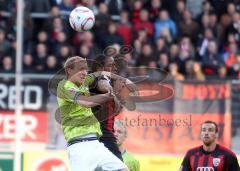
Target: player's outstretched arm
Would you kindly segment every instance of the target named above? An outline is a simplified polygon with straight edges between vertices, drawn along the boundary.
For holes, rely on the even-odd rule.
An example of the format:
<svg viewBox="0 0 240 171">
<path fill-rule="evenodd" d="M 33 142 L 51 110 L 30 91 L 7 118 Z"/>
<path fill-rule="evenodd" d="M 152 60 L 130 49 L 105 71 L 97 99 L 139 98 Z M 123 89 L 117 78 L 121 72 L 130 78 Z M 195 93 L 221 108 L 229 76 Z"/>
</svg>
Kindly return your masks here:
<svg viewBox="0 0 240 171">
<path fill-rule="evenodd" d="M 128 79 L 113 73 L 105 71 L 98 71 L 100 72 L 96 72 L 89 74 L 91 75 L 95 76 L 93 77 L 106 76 L 110 78 L 114 81 L 117 81 L 118 82 L 118 86 L 120 87 L 127 86 L 130 91 L 135 93 L 134 94 L 134 95 L 138 95 L 138 88 L 133 82 Z M 115 86 L 114 89 L 117 89 Z M 117 93 L 116 91 L 115 93 Z"/>
<path fill-rule="evenodd" d="M 100 92 L 105 93 L 112 91 L 113 91 L 113 89 L 109 81 L 110 80 L 100 79 L 97 83 L 97 88 Z"/>
<path fill-rule="evenodd" d="M 115 104 L 114 107 L 115 105 L 114 109 L 114 113 L 117 114 L 122 110 L 122 105 L 118 99 L 115 95 L 116 92 L 113 91 L 113 88 L 110 83 L 110 80 L 106 79 L 100 79 L 97 84 L 97 89 L 102 92 L 105 93 L 105 92 L 109 92 L 109 91 L 113 92 L 113 99 Z"/>
<path fill-rule="evenodd" d="M 104 103 L 108 101 L 113 98 L 112 93 L 113 92 L 107 92 L 109 93 L 102 94 L 91 96 L 88 97 L 83 95 L 79 94 L 76 99 L 75 102 L 80 105 L 86 107 L 92 107 L 103 104 Z"/>
</svg>

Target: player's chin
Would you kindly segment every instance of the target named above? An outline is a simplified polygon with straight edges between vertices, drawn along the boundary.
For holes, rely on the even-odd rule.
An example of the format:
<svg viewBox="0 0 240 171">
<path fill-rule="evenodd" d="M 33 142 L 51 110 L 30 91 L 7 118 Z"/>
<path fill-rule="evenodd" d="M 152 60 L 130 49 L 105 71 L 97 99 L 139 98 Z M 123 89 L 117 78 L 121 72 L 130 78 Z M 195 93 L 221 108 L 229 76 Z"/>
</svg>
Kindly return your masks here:
<svg viewBox="0 0 240 171">
<path fill-rule="evenodd" d="M 205 140 L 207 139 L 203 140 L 204 145 L 209 146 L 210 146 L 212 142 L 209 140 Z"/>
</svg>

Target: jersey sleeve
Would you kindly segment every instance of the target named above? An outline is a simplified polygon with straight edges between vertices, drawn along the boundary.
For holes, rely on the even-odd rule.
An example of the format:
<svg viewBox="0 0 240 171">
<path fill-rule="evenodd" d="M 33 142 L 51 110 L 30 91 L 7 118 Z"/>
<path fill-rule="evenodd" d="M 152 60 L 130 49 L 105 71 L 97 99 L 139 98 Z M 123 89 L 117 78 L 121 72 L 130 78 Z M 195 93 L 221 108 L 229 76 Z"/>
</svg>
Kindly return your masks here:
<svg viewBox="0 0 240 171">
<path fill-rule="evenodd" d="M 180 168 L 179 171 L 187 171 L 191 170 L 190 161 L 190 156 L 188 151 L 183 160 Z"/>
<path fill-rule="evenodd" d="M 236 155 L 230 155 L 228 161 L 228 166 L 229 170 L 234 171 L 240 171 L 240 169 L 238 161 Z"/>
<path fill-rule="evenodd" d="M 84 85 L 89 86 L 93 84 L 95 82 L 96 78 L 93 74 L 88 74 L 85 78 Z"/>
<path fill-rule="evenodd" d="M 83 93 L 79 91 L 80 90 L 70 84 L 68 84 L 70 83 L 66 81 L 62 81 L 58 86 L 58 89 L 57 94 L 58 98 L 60 98 L 70 102 L 75 102 L 77 98 L 80 94 L 84 95 Z"/>
</svg>

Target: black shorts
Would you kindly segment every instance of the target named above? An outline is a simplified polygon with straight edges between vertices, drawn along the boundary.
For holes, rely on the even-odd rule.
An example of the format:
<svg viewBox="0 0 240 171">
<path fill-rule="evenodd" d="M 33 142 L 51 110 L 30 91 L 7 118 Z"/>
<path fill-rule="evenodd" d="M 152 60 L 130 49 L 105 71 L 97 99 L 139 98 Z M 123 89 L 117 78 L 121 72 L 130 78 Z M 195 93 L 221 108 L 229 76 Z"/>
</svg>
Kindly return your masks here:
<svg viewBox="0 0 240 171">
<path fill-rule="evenodd" d="M 122 161 L 123 161 L 121 152 L 120 151 L 118 147 L 116 139 L 112 137 L 111 138 L 109 137 L 100 137 L 99 141 L 103 143 L 105 146 L 106 147 L 117 157 Z"/>
</svg>

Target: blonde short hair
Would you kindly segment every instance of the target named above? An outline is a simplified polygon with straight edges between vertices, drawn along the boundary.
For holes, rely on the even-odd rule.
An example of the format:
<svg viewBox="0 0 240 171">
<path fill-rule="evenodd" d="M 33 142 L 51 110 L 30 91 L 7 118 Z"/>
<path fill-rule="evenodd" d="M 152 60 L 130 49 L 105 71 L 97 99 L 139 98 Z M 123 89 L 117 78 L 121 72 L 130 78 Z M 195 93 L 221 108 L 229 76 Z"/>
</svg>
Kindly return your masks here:
<svg viewBox="0 0 240 171">
<path fill-rule="evenodd" d="M 76 56 L 72 56 L 74 57 L 70 57 L 65 61 L 64 66 L 65 73 L 67 74 L 67 69 L 70 69 L 68 68 L 73 69 L 74 68 L 74 64 L 78 62 L 86 62 L 86 59 L 82 57 Z"/>
</svg>

